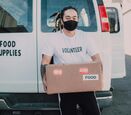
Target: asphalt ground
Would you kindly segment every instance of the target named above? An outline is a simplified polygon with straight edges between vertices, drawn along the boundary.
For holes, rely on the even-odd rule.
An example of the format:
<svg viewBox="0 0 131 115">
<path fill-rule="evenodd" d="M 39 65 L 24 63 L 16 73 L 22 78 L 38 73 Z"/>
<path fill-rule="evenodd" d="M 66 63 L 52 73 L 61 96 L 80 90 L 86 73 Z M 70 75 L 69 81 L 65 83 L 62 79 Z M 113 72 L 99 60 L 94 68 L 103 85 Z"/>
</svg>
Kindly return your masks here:
<svg viewBox="0 0 131 115">
<path fill-rule="evenodd" d="M 113 92 L 113 102 L 111 106 L 107 108 L 106 108 L 102 111 L 102 115 L 131 115 L 131 56 L 127 55 L 126 56 L 126 77 L 125 77 L 121 79 L 113 79 L 112 81 L 112 85 L 114 89 Z"/>
</svg>

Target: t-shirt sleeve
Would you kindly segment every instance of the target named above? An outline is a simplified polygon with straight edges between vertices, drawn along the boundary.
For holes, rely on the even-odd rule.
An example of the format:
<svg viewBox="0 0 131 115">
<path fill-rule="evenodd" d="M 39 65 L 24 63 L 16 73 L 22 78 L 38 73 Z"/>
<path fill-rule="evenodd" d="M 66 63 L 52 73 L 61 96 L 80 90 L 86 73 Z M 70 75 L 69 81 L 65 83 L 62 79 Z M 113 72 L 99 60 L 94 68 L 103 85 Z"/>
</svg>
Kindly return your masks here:
<svg viewBox="0 0 131 115">
<path fill-rule="evenodd" d="M 92 56 L 96 54 L 100 53 L 99 49 L 96 43 L 93 39 L 89 39 L 87 46 L 87 51 L 90 56 Z"/>
<path fill-rule="evenodd" d="M 42 45 L 42 49 L 41 47 L 42 52 L 41 50 L 42 54 L 44 54 L 49 56 L 53 56 L 54 52 L 54 49 L 53 44 L 50 40 L 50 37 L 49 39 L 45 38 L 43 38 Z"/>
</svg>

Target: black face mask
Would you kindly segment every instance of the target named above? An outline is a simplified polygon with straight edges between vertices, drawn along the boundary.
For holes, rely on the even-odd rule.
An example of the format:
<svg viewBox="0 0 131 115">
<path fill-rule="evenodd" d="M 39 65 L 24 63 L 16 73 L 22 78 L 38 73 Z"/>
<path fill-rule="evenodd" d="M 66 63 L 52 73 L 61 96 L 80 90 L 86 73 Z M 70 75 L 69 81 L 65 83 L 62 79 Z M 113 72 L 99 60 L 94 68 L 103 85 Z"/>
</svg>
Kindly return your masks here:
<svg viewBox="0 0 131 115">
<path fill-rule="evenodd" d="M 77 21 L 69 20 L 70 21 L 65 21 L 64 24 L 64 28 L 68 30 L 68 31 L 72 31 L 76 29 L 78 24 L 78 22 Z"/>
</svg>

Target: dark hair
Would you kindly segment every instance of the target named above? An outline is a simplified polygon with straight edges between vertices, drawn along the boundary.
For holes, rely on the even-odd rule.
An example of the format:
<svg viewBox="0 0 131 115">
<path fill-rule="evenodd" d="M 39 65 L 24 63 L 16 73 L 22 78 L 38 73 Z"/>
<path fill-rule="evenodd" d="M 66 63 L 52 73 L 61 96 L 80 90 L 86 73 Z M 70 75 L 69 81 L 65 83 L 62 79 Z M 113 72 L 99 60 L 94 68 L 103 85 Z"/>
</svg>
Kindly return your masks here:
<svg viewBox="0 0 131 115">
<path fill-rule="evenodd" d="M 71 6 L 67 6 L 69 7 L 64 7 L 61 11 L 55 12 L 52 16 L 51 14 L 50 18 L 55 16 L 55 29 L 54 27 L 53 32 L 59 31 L 59 30 L 63 29 L 63 22 L 62 24 L 64 14 L 66 10 L 72 9 L 76 11 L 78 15 L 78 10 L 75 8 Z"/>
<path fill-rule="evenodd" d="M 69 6 L 68 7 L 64 7 L 61 11 L 60 16 L 61 14 L 61 18 L 63 21 L 63 17 L 66 10 L 72 9 L 76 11 L 78 15 L 78 11 L 75 7 Z"/>
</svg>

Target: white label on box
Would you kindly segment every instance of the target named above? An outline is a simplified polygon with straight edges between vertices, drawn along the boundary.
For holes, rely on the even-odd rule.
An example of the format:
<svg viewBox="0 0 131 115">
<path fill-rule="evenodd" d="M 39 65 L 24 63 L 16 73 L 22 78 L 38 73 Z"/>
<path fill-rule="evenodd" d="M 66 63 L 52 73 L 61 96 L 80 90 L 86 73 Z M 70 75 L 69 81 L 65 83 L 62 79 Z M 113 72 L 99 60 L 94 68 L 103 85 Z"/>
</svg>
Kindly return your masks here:
<svg viewBox="0 0 131 115">
<path fill-rule="evenodd" d="M 97 74 L 87 74 L 83 75 L 83 80 L 99 80 L 99 75 Z"/>
</svg>

